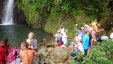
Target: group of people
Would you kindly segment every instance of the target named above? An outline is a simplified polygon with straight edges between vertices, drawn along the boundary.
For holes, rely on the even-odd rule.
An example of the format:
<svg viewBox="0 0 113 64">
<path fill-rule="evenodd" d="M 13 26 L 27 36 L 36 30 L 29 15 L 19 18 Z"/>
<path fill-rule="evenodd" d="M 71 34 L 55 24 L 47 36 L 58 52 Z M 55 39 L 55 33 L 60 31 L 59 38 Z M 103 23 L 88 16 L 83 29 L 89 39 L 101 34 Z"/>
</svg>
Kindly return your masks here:
<svg viewBox="0 0 113 64">
<path fill-rule="evenodd" d="M 77 24 L 75 26 L 75 35 L 73 39 L 72 43 L 69 43 L 67 34 L 68 32 L 67 28 L 66 30 L 61 24 L 60 28 L 54 36 L 55 38 L 56 43 L 57 41 L 57 46 L 64 47 L 64 48 L 68 48 L 68 52 L 67 50 L 68 56 L 73 56 L 73 57 L 77 55 L 77 52 L 79 52 L 84 55 L 87 55 L 88 54 L 88 50 L 91 48 L 92 50 L 96 45 L 98 38 L 98 33 L 102 32 L 105 30 L 100 28 L 100 24 L 97 21 L 97 19 L 93 19 L 95 20 L 92 20 L 92 23 L 88 23 L 83 25 L 83 26 L 78 29 Z M 21 46 L 21 48 L 19 52 L 19 56 L 21 60 L 20 63 L 23 64 L 38 64 L 37 57 L 35 56 L 38 56 L 37 50 L 38 48 L 38 44 L 36 38 L 35 40 L 35 36 L 33 32 L 31 32 L 28 34 L 28 38 L 24 41 L 26 42 L 22 42 L 20 46 Z M 8 40 L 9 39 L 5 38 L 1 40 L 0 43 L 0 64 L 4 64 L 6 63 L 5 58 L 6 57 L 7 57 L 9 50 L 8 52 L 9 48 L 9 45 Z M 113 33 L 111 33 L 110 38 L 113 39 Z"/>
<path fill-rule="evenodd" d="M 57 46 L 66 47 L 67 47 L 68 43 L 69 45 L 67 38 L 68 37 L 67 34 L 68 30 L 66 29 L 61 25 L 60 28 L 54 36 L 55 38 L 56 43 L 57 41 Z"/>
<path fill-rule="evenodd" d="M 13 62 L 13 61 L 8 64 L 38 64 L 37 61 L 37 55 L 38 57 L 37 49 L 38 45 L 36 44 L 38 44 L 36 39 L 33 37 L 35 36 L 33 32 L 30 32 L 28 35 L 28 37 L 25 42 L 22 42 L 20 46 L 21 50 L 20 48 L 18 55 L 20 59 L 20 62 L 19 63 L 15 63 L 19 61 L 17 61 Z M 9 50 L 9 46 L 8 39 L 7 38 L 3 38 L 0 42 L 0 64 L 6 64 L 7 62 L 6 58 L 8 54 L 9 52 L 10 54 Z"/>
<path fill-rule="evenodd" d="M 64 48 L 69 48 L 68 51 L 68 55 L 74 56 L 77 54 L 74 52 L 73 54 L 73 50 L 74 51 L 78 52 L 78 51 L 85 55 L 87 55 L 89 47 L 90 48 L 92 48 L 90 49 L 94 48 L 98 39 L 98 33 L 102 32 L 105 30 L 101 28 L 100 29 L 100 25 L 97 21 L 97 19 L 93 19 L 92 22 L 93 23 L 88 23 L 83 25 L 83 26 L 78 29 L 76 28 L 78 28 L 76 23 L 75 28 L 75 38 L 74 36 L 73 41 L 69 46 L 67 36 L 67 29 L 65 29 L 65 28 L 61 26 L 57 33 L 53 36 L 55 36 L 56 43 L 57 41 L 57 46 L 66 47 Z"/>
<path fill-rule="evenodd" d="M 85 55 L 86 55 L 90 52 L 87 51 L 90 50 L 94 48 L 95 47 L 98 40 L 98 33 L 102 32 L 105 30 L 101 28 L 100 29 L 100 25 L 97 21 L 97 19 L 93 19 L 92 22 L 93 23 L 89 23 L 85 24 L 81 27 L 79 28 L 81 29 L 77 29 L 77 25 L 75 25 L 75 30 L 76 32 L 74 40 L 69 47 L 69 55 L 74 56 L 76 55 L 76 53 L 72 51 L 78 51 Z"/>
</svg>

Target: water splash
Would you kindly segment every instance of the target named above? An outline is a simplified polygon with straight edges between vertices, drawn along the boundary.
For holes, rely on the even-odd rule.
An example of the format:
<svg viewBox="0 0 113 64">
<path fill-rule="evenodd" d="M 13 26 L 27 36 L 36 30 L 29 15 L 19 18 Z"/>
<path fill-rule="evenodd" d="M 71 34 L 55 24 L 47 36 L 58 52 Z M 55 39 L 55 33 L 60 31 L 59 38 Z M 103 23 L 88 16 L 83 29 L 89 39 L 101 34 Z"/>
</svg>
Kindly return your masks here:
<svg viewBox="0 0 113 64">
<path fill-rule="evenodd" d="M 12 0 L 8 0 L 5 4 L 4 15 L 2 19 L 2 24 L 0 25 L 13 25 L 13 5 L 14 1 Z"/>
</svg>

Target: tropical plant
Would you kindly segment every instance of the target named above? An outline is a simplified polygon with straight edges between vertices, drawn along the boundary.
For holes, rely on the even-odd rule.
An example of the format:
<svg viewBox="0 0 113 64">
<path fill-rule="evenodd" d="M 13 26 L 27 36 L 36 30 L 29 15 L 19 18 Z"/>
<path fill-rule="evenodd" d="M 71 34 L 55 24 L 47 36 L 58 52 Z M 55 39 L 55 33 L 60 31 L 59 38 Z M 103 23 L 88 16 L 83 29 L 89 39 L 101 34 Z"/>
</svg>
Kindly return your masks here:
<svg viewBox="0 0 113 64">
<path fill-rule="evenodd" d="M 77 61 L 77 62 L 73 62 L 73 61 L 73 59 L 71 63 L 76 64 L 113 64 L 113 41 L 111 40 L 106 40 L 108 41 L 98 42 L 98 43 L 95 48 L 93 48 L 92 52 L 84 57 L 82 62 Z"/>
</svg>

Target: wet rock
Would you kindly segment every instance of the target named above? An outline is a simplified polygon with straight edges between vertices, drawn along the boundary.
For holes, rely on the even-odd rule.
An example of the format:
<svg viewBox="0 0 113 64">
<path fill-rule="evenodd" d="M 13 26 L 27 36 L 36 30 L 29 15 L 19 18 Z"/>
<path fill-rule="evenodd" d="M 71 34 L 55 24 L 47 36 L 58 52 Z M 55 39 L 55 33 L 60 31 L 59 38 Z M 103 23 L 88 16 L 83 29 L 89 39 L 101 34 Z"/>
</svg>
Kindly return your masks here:
<svg viewBox="0 0 113 64">
<path fill-rule="evenodd" d="M 49 55 L 53 56 L 52 60 L 56 63 L 62 63 L 66 57 L 67 53 L 67 49 L 65 48 L 59 47 L 55 47 L 51 52 L 51 54 Z"/>
<path fill-rule="evenodd" d="M 44 47 L 42 48 L 38 51 L 38 54 L 40 54 L 44 57 L 48 57 L 47 56 L 49 52 L 46 51 Z"/>
<path fill-rule="evenodd" d="M 39 54 L 42 54 L 42 61 L 46 61 L 50 64 L 65 64 L 63 63 L 66 58 L 67 54 L 67 48 L 57 47 L 53 48 L 51 47 L 47 49 L 47 50 L 46 52 L 45 48 L 41 48 L 39 51 Z"/>
<path fill-rule="evenodd" d="M 4 4 L 6 0 L 0 0 L 0 23 L 1 23 L 3 15 Z"/>
<path fill-rule="evenodd" d="M 49 64 L 55 64 L 54 61 L 49 59 L 49 61 L 48 59 Z"/>
<path fill-rule="evenodd" d="M 26 22 L 26 18 L 22 10 L 18 8 L 16 2 L 14 4 L 14 9 L 13 13 L 15 14 L 13 14 L 14 20 L 13 18 L 14 22 L 14 23 L 21 24 L 26 24 L 24 25 L 28 24 Z"/>
</svg>

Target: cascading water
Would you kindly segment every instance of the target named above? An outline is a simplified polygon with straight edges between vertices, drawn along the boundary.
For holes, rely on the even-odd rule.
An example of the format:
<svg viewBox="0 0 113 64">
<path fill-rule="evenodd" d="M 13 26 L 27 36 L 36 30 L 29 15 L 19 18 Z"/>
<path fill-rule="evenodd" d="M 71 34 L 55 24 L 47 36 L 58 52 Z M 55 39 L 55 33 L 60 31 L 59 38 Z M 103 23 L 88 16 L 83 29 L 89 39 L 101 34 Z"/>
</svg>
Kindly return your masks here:
<svg viewBox="0 0 113 64">
<path fill-rule="evenodd" d="M 13 5 L 14 1 L 12 0 L 6 0 L 7 2 L 5 4 L 4 14 L 2 15 L 4 15 L 2 19 L 2 25 L 12 25 L 13 23 Z"/>
</svg>

